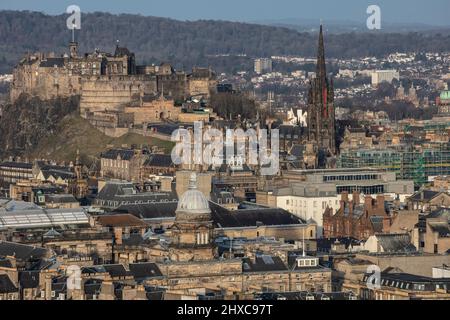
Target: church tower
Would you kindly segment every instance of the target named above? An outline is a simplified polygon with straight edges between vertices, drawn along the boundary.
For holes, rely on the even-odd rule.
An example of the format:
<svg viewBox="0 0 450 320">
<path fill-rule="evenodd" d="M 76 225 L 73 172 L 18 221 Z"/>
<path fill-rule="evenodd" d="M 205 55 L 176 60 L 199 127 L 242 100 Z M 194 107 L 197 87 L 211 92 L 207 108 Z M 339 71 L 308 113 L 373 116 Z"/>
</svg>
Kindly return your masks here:
<svg viewBox="0 0 450 320">
<path fill-rule="evenodd" d="M 335 142 L 335 117 L 333 80 L 328 78 L 326 71 L 325 54 L 323 34 L 323 29 L 321 24 L 320 29 L 318 54 L 317 58 L 316 77 L 311 82 L 308 97 L 308 112 L 307 116 L 308 134 L 308 140 L 311 142 L 315 142 L 319 148 L 326 151 L 332 155 L 336 153 Z"/>
</svg>

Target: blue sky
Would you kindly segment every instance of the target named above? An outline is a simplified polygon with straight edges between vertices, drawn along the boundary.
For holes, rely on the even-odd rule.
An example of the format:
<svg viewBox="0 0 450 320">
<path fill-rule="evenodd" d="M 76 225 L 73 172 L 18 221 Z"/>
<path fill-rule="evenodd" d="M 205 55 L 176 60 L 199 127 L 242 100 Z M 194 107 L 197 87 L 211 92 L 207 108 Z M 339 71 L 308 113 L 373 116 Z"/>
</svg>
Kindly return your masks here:
<svg viewBox="0 0 450 320">
<path fill-rule="evenodd" d="M 103 11 L 115 13 L 138 13 L 144 15 L 167 17 L 183 20 L 210 19 L 215 19 L 239 21 L 252 21 L 290 19 L 315 19 L 352 21 L 365 21 L 367 17 L 366 9 L 369 4 L 376 4 L 380 6 L 382 11 L 382 18 L 386 22 L 391 23 L 426 24 L 431 25 L 450 26 L 450 0 L 130 0 L 126 1 L 120 0 L 97 1 L 91 0 L 0 0 L 0 9 L 23 10 L 39 11 L 54 14 L 63 13 L 68 5 L 78 4 L 84 12 Z"/>
</svg>

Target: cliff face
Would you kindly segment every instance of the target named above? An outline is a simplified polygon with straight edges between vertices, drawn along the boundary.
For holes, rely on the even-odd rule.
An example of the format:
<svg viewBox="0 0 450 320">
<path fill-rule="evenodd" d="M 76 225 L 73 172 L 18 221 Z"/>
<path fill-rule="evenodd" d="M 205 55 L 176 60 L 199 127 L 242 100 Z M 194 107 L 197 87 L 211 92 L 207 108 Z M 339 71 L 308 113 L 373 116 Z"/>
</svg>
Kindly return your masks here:
<svg viewBox="0 0 450 320">
<path fill-rule="evenodd" d="M 51 100 L 43 101 L 36 97 L 32 97 L 25 95 L 21 95 L 14 103 L 5 105 L 0 120 L 0 158 L 4 158 L 10 156 L 24 156 L 36 148 L 41 140 L 55 133 L 59 121 L 67 115 L 78 111 L 79 101 L 78 96 L 67 98 L 59 98 Z"/>
</svg>

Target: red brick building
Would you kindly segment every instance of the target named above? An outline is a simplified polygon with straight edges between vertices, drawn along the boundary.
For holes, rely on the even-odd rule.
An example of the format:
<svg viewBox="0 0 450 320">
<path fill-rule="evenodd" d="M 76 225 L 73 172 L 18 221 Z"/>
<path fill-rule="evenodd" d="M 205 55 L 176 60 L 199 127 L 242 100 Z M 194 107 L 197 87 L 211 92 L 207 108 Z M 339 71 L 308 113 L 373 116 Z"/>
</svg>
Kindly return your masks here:
<svg viewBox="0 0 450 320">
<path fill-rule="evenodd" d="M 383 195 L 378 195 L 375 200 L 370 196 L 364 196 L 364 202 L 361 201 L 359 193 L 354 192 L 352 201 L 349 200 L 348 193 L 343 193 L 340 203 L 340 209 L 333 215 L 333 209 L 327 208 L 324 213 L 323 218 L 324 238 L 345 237 L 352 237 L 360 240 L 364 240 L 376 233 L 383 233 L 388 232 L 392 219 L 385 208 L 385 199 Z"/>
</svg>

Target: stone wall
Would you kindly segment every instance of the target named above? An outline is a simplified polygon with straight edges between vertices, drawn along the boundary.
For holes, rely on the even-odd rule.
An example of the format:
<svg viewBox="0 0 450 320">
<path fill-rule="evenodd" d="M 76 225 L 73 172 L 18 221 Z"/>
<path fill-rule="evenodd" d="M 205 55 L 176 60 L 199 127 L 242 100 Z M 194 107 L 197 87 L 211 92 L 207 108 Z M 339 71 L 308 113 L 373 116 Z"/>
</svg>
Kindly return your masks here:
<svg viewBox="0 0 450 320">
<path fill-rule="evenodd" d="M 82 83 L 82 89 L 80 105 L 80 112 L 83 117 L 87 111 L 93 112 L 96 111 L 123 111 L 126 105 L 133 101 L 139 101 L 143 95 L 149 95 L 156 94 L 156 77 L 148 75 L 132 76 L 100 76 L 83 78 Z"/>
</svg>

